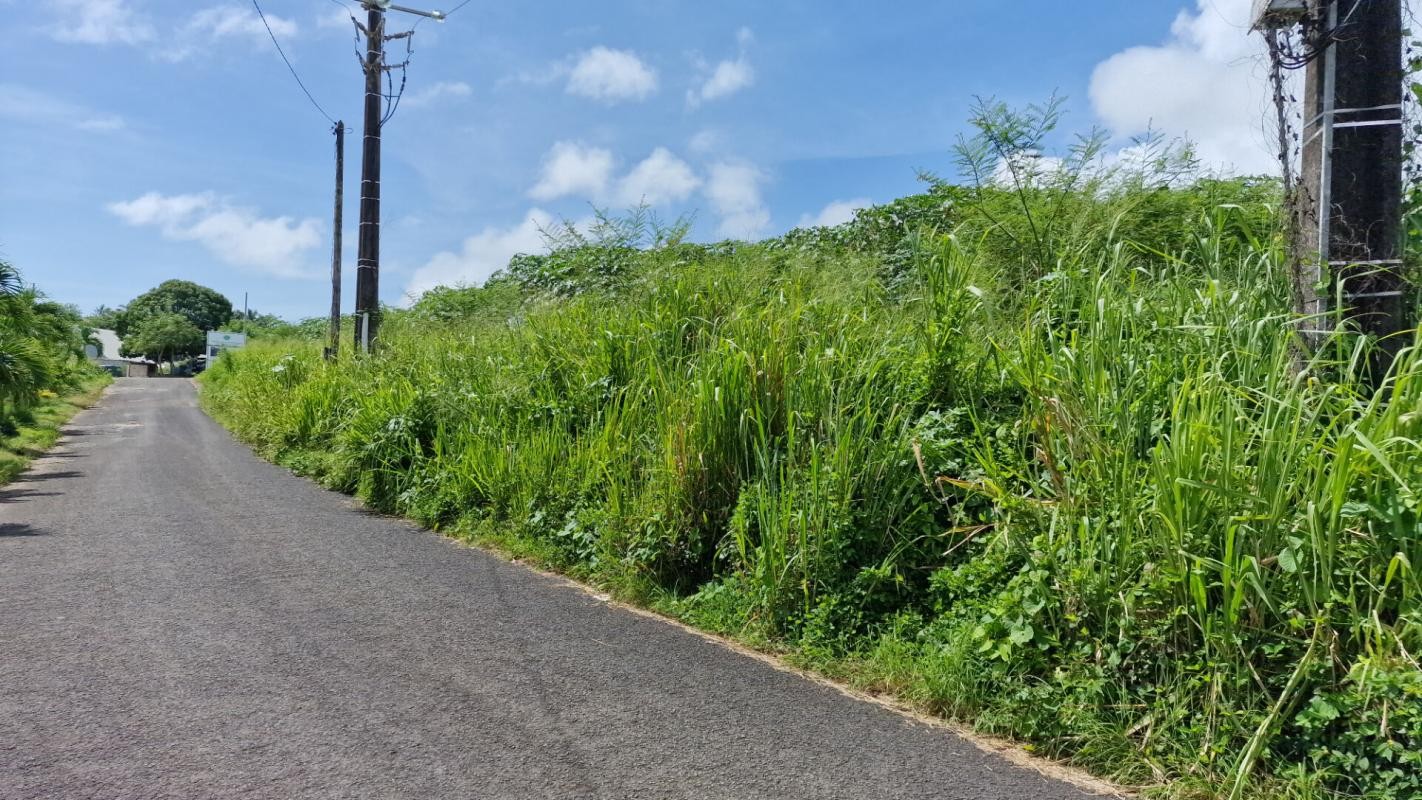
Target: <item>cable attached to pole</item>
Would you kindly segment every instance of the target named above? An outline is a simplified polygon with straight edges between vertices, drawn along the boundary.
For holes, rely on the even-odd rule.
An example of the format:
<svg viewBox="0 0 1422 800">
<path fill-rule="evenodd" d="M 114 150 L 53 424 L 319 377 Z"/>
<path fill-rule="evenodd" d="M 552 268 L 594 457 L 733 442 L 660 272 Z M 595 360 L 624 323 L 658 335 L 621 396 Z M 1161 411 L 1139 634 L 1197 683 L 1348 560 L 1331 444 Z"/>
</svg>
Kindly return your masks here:
<svg viewBox="0 0 1422 800">
<path fill-rule="evenodd" d="M 257 0 L 251 0 L 254 6 L 278 52 L 296 82 L 313 106 L 334 126 L 337 122 L 316 100 L 307 88 L 283 50 L 264 14 Z"/>
</svg>

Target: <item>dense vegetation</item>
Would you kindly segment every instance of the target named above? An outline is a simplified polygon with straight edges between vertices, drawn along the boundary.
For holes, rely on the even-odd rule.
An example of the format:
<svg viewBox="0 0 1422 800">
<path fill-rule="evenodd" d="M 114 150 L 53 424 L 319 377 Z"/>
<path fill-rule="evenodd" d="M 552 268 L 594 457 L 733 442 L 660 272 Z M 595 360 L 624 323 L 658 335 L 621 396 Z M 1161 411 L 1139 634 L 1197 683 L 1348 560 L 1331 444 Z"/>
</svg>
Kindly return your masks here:
<svg viewBox="0 0 1422 800">
<path fill-rule="evenodd" d="M 50 301 L 36 288 L 25 284 L 17 268 L 0 260 L 0 485 L 21 473 L 30 459 L 56 440 L 59 427 L 83 406 L 95 399 L 108 378 L 91 367 L 83 355 L 89 332 L 75 309 Z"/>
<path fill-rule="evenodd" d="M 520 257 L 482 288 L 441 289 L 388 316 L 380 354 L 323 362 L 318 341 L 272 340 L 226 356 L 205 377 L 206 406 L 266 454 L 384 510 L 534 557 L 694 623 L 788 652 L 792 658 L 984 729 L 1021 738 L 1114 778 L 1180 795 L 1419 797 L 1422 789 L 1422 583 L 1413 565 L 1422 564 L 1422 358 L 1409 349 L 1379 392 L 1357 378 L 1368 345 L 1342 334 L 1308 358 L 1299 349 L 1276 227 L 1277 186 L 1270 181 L 1190 179 L 1175 151 L 1147 149 L 1139 163 L 1104 170 L 1089 139 L 1059 163 L 1021 156 L 1012 115 L 988 107 L 978 121 L 984 135 L 961 148 L 966 173 L 985 176 L 967 189 L 933 181 L 929 192 L 870 210 L 838 229 L 799 230 L 759 244 L 693 245 L 644 216 L 603 220 L 593 232 L 556 231 L 551 255 Z"/>
<path fill-rule="evenodd" d="M 122 352 L 108 356 L 144 356 L 161 363 L 174 362 L 203 353 L 207 330 L 242 331 L 252 338 L 273 337 L 306 337 L 323 335 L 328 323 L 323 319 L 310 319 L 297 324 L 288 323 L 273 315 L 260 313 L 254 310 L 235 311 L 230 300 L 216 290 L 189 281 L 171 279 L 140 295 L 125 305 L 117 308 L 101 306 L 83 320 L 90 328 L 114 330 L 123 340 Z"/>
<path fill-rule="evenodd" d="M 95 374 L 83 356 L 88 336 L 76 309 L 48 300 L 37 288 L 25 284 L 18 269 L 0 260 L 0 437 L 14 437 L 20 426 L 34 422 L 35 407 L 42 401 L 76 389 Z"/>
</svg>

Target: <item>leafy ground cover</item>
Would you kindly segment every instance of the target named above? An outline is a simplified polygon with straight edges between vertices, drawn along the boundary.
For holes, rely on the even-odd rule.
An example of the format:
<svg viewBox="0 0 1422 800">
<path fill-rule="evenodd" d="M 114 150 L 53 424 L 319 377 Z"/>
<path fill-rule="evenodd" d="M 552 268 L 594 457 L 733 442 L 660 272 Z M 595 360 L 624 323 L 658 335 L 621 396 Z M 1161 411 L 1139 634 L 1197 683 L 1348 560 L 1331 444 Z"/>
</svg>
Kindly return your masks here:
<svg viewBox="0 0 1422 800">
<path fill-rule="evenodd" d="M 642 214 L 603 220 L 592 232 L 552 231 L 553 253 L 519 257 L 484 287 L 434 290 L 405 311 L 388 311 L 378 354 L 323 362 L 319 340 L 266 340 L 222 357 L 203 377 L 205 407 L 263 454 L 383 510 L 530 557 L 697 625 L 784 653 L 793 660 L 1162 795 L 1185 797 L 1422 797 L 1422 583 L 1414 567 L 1422 557 L 1422 357 L 1408 349 L 1378 390 L 1364 380 L 1369 344 L 1340 333 L 1309 357 L 1301 350 L 1276 222 L 1278 187 L 1269 181 L 1184 178 L 1167 150 L 1137 169 L 1087 171 L 1096 154 L 1085 139 L 1061 167 L 1030 161 L 966 188 L 933 181 L 929 192 L 870 210 L 840 228 L 799 230 L 766 242 L 694 245 Z M 987 163 L 1010 127 L 962 149 L 966 167 Z M 990 107 L 979 121 L 986 134 L 1015 117 Z"/>
</svg>

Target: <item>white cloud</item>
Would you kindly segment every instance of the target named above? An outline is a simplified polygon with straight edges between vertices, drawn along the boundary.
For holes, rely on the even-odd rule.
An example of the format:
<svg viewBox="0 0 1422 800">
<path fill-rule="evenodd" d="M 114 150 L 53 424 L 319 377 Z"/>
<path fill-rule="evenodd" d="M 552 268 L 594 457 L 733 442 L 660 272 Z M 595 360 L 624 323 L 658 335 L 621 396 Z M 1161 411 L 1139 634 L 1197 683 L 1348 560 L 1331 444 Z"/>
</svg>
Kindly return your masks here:
<svg viewBox="0 0 1422 800">
<path fill-rule="evenodd" d="M 869 198 L 854 198 L 856 199 L 834 201 L 825 206 L 817 215 L 812 216 L 807 214 L 801 216 L 798 227 L 833 227 L 853 220 L 856 211 L 874 205 Z"/>
<path fill-rule="evenodd" d="M 1248 31 L 1252 0 L 1197 0 L 1196 11 L 1182 11 L 1173 22 L 1168 40 L 1163 45 L 1134 47 L 1116 54 L 1097 66 L 1092 76 L 1089 93 L 1094 112 L 1114 134 L 1125 137 L 1152 130 L 1170 137 L 1187 136 L 1195 145 L 1203 166 L 1247 173 L 1277 171 L 1275 146 L 1268 144 L 1273 135 L 1263 38 Z"/>
<path fill-rule="evenodd" d="M 990 183 L 1002 188 L 1014 188 L 1018 186 L 1039 185 L 1046 181 L 1062 176 L 1065 162 L 1062 158 L 1031 151 L 1020 151 L 999 160 L 989 180 Z M 1119 153 L 1107 154 L 1105 167 L 1120 161 L 1120 153 L 1124 153 L 1135 148 L 1127 148 Z"/>
<path fill-rule="evenodd" d="M 754 69 L 743 57 L 734 61 L 723 61 L 719 63 L 711 76 L 702 86 L 699 91 L 699 99 L 703 101 L 717 99 L 734 93 L 753 84 L 754 80 Z"/>
<path fill-rule="evenodd" d="M 622 205 L 633 206 L 642 203 L 655 206 L 683 201 L 701 185 L 701 181 L 689 165 L 664 147 L 658 147 L 644 160 L 638 164 L 618 183 L 617 199 Z"/>
<path fill-rule="evenodd" d="M 767 179 L 763 172 L 753 165 L 739 162 L 721 162 L 711 165 L 705 192 L 714 209 L 723 218 L 717 231 L 719 235 L 728 238 L 752 239 L 761 235 L 770 224 L 770 215 L 761 193 L 761 184 Z"/>
<path fill-rule="evenodd" d="M 697 132 L 688 142 L 688 147 L 692 152 L 704 155 L 721 149 L 725 138 L 721 132 L 715 130 L 707 129 Z"/>
<path fill-rule="evenodd" d="M 412 299 L 437 286 L 456 286 L 482 283 L 497 271 L 504 268 L 513 255 L 540 252 L 546 249 L 542 231 L 551 228 L 556 220 L 542 209 L 532 208 L 518 225 L 504 229 L 489 227 L 465 240 L 459 252 L 440 252 L 415 271 L 405 291 Z"/>
<path fill-rule="evenodd" d="M 108 210 L 127 224 L 137 227 L 156 227 L 169 240 L 198 242 L 222 262 L 279 277 L 307 277 L 312 273 L 301 265 L 301 254 L 323 243 L 320 222 L 310 218 L 299 221 L 287 216 L 264 218 L 251 209 L 233 206 L 210 192 L 169 196 L 151 192 L 133 200 L 108 204 Z"/>
<path fill-rule="evenodd" d="M 538 200 L 550 200 L 565 196 L 581 194 L 590 197 L 600 197 L 605 193 L 614 167 L 614 160 L 611 151 L 572 141 L 560 141 L 555 143 L 543 160 L 541 176 L 537 184 L 530 190 L 529 195 Z"/>
<path fill-rule="evenodd" d="M 472 94 L 472 88 L 469 84 L 462 82 L 440 81 L 407 96 L 402 101 L 404 105 L 416 108 L 432 104 L 438 100 L 459 99 L 466 98 Z"/>
<path fill-rule="evenodd" d="M 127 0 L 49 0 L 50 6 L 59 13 L 60 21 L 48 30 L 57 41 L 90 44 L 150 45 L 162 41 L 163 47 L 154 54 L 161 59 L 174 62 L 183 61 L 224 40 L 244 40 L 253 44 L 264 44 L 268 38 L 267 25 L 277 39 L 292 39 L 298 34 L 299 27 L 295 21 L 272 13 L 266 13 L 266 26 L 254 9 L 236 2 L 202 8 L 194 13 L 182 24 L 166 26 L 162 32 Z M 323 18 L 317 23 L 324 26 L 329 23 Z"/>
<path fill-rule="evenodd" d="M 252 10 L 237 6 L 217 6 L 198 11 L 189 20 L 184 30 L 214 39 L 232 37 L 264 41 L 268 38 L 267 27 L 278 38 L 290 38 L 298 34 L 297 22 L 269 13 L 265 14 L 265 22 Z"/>
<path fill-rule="evenodd" d="M 72 127 L 79 130 L 93 132 L 114 132 L 127 127 L 123 117 L 114 114 L 98 112 L 23 86 L 12 84 L 0 84 L 0 118 L 46 126 Z"/>
<path fill-rule="evenodd" d="M 157 55 L 162 59 L 174 62 L 183 61 L 224 40 L 240 40 L 254 46 L 270 47 L 267 29 L 270 26 L 270 36 L 288 40 L 294 38 L 300 30 L 295 21 L 267 12 L 265 25 L 255 10 L 234 5 L 206 7 L 194 13 L 171 37 L 172 44 Z"/>
<path fill-rule="evenodd" d="M 599 46 L 582 54 L 571 68 L 566 89 L 568 93 L 603 101 L 610 104 L 625 101 L 645 99 L 656 90 L 658 83 L 657 73 L 631 51 L 615 50 Z"/>
<path fill-rule="evenodd" d="M 696 107 L 704 102 L 728 96 L 751 86 L 755 80 L 755 72 L 749 61 L 746 51 L 753 39 L 753 33 L 747 28 L 741 28 L 737 35 L 737 39 L 740 50 L 738 58 L 719 61 L 700 85 L 687 91 L 687 102 L 690 107 Z"/>
<path fill-rule="evenodd" d="M 212 193 L 165 196 L 155 192 L 151 192 L 131 201 L 111 203 L 108 207 L 109 211 L 129 224 L 135 226 L 160 225 L 172 225 L 189 218 L 198 212 L 213 205 L 216 199 Z"/>
<path fill-rule="evenodd" d="M 136 45 L 152 41 L 156 35 L 154 28 L 145 18 L 128 5 L 127 0 L 50 0 L 49 6 L 61 16 L 61 21 L 49 29 L 51 34 L 57 41 L 88 44 L 107 44 L 114 43 Z"/>
</svg>

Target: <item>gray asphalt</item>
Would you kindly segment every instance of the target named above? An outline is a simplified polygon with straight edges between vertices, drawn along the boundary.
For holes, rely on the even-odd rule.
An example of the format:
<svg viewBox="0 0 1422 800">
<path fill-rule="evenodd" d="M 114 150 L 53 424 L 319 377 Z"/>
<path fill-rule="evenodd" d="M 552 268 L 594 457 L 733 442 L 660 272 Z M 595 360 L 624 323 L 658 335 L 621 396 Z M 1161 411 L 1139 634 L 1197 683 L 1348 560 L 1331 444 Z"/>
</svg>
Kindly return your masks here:
<svg viewBox="0 0 1422 800">
<path fill-rule="evenodd" d="M 1090 795 L 989 754 L 958 737 L 786 672 L 660 621 L 610 605 L 560 581 L 397 521 L 361 512 L 351 501 L 259 460 L 201 412 L 187 380 L 119 380 L 99 406 L 78 416 L 57 448 L 0 494 L 0 798 L 1082 798 Z"/>
</svg>

